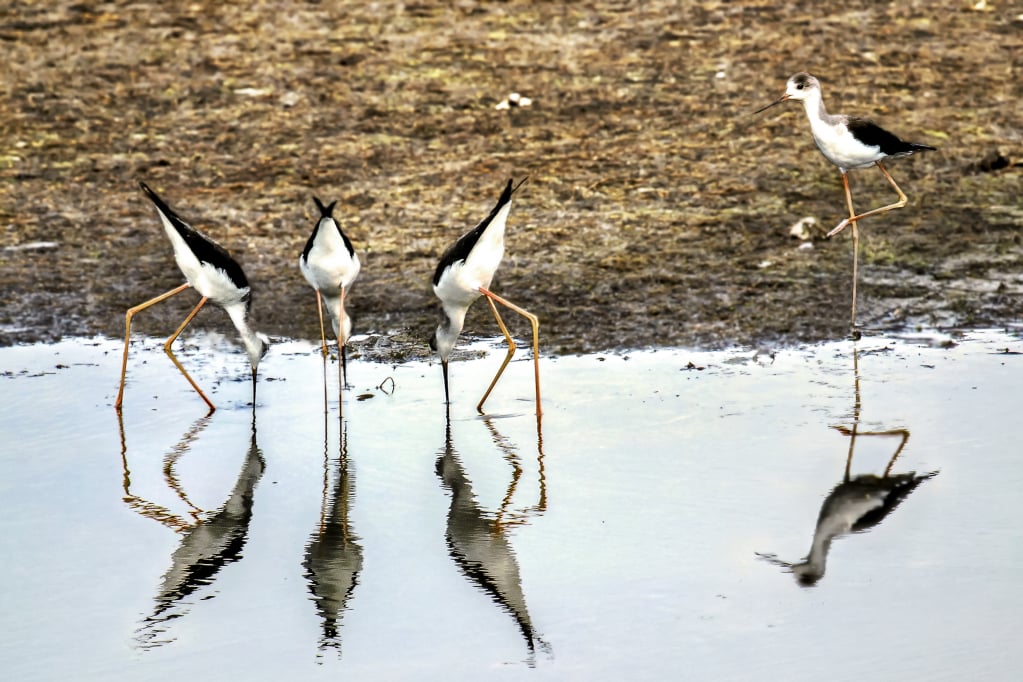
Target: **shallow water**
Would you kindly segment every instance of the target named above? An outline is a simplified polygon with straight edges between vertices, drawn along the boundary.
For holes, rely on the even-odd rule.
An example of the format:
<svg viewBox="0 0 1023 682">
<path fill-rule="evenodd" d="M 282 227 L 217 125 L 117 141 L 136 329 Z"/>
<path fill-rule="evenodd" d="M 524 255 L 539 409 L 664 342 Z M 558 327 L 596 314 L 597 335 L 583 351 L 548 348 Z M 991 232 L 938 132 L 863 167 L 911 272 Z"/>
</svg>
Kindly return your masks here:
<svg viewBox="0 0 1023 682">
<path fill-rule="evenodd" d="M 873 339 L 775 351 L 698 352 L 671 350 L 542 359 L 543 417 L 539 431 L 532 404 L 532 367 L 528 359 L 512 363 L 480 418 L 473 409 L 501 355 L 451 363 L 454 406 L 446 422 L 439 366 L 414 361 L 398 366 L 352 361 L 340 419 L 335 363 L 326 368 L 330 395 L 324 410 L 324 369 L 315 346 L 300 341 L 277 344 L 262 365 L 254 421 L 244 354 L 215 336 L 192 336 L 179 356 L 220 409 L 210 416 L 152 339 L 133 345 L 123 421 L 113 409 L 121 351 L 118 340 L 87 340 L 0 349 L 0 424 L 6 445 L 0 455 L 1 667 L 7 679 L 530 679 L 903 679 L 1015 679 L 1023 660 L 1017 641 L 1023 603 L 1019 566 L 1023 553 L 1017 506 L 1023 475 L 1018 443 L 1020 339 L 1017 333 L 974 332 L 957 338 Z M 813 586 L 801 584 L 792 570 L 810 551 L 821 505 L 844 479 L 851 451 L 850 475 L 928 473 L 878 524 L 861 533 L 836 534 Z"/>
</svg>

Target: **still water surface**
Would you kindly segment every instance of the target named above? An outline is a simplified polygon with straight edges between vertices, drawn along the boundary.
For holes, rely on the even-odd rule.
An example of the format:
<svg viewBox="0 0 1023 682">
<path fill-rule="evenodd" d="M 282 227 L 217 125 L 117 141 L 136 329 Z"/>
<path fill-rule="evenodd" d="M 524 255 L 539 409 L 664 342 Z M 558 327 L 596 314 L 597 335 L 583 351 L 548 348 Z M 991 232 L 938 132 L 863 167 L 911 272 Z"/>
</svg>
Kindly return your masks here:
<svg viewBox="0 0 1023 682">
<path fill-rule="evenodd" d="M 340 417 L 335 365 L 328 366 L 326 411 L 323 367 L 314 344 L 278 343 L 263 363 L 254 418 L 245 356 L 216 337 L 194 336 L 179 356 L 220 409 L 210 416 L 152 339 L 134 346 L 122 420 L 113 409 L 120 358 L 117 340 L 75 340 L 52 345 L 0 349 L 0 581 L 0 671 L 11 680 L 352 679 L 742 680 L 747 679 L 1017 679 L 1023 666 L 1020 495 L 1023 473 L 1019 436 L 1022 341 L 1015 333 L 975 332 L 953 340 L 876 338 L 768 352 L 667 350 L 542 359 L 544 415 L 539 427 L 533 412 L 531 362 L 513 362 L 480 418 L 473 409 L 501 355 L 451 363 L 454 406 L 446 419 L 439 365 L 415 362 L 394 366 L 353 361 Z M 873 509 L 861 533 L 848 532 L 853 519 Z"/>
</svg>

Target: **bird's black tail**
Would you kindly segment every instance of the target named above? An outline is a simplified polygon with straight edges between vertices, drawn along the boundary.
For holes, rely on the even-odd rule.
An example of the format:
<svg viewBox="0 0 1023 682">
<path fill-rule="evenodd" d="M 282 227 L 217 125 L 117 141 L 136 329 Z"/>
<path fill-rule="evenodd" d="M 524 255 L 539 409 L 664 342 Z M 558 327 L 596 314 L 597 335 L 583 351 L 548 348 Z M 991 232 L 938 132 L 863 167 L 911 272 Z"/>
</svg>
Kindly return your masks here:
<svg viewBox="0 0 1023 682">
<path fill-rule="evenodd" d="M 333 218 L 333 210 L 338 200 L 333 201 L 328 205 L 324 205 L 318 197 L 314 196 L 312 197 L 317 207 L 321 213 L 321 218 L 326 218 L 328 217 Z"/>
<path fill-rule="evenodd" d="M 174 223 L 175 221 L 183 223 L 186 222 L 173 211 L 165 201 L 143 181 L 139 181 L 139 186 L 160 212 L 166 216 Z"/>
</svg>

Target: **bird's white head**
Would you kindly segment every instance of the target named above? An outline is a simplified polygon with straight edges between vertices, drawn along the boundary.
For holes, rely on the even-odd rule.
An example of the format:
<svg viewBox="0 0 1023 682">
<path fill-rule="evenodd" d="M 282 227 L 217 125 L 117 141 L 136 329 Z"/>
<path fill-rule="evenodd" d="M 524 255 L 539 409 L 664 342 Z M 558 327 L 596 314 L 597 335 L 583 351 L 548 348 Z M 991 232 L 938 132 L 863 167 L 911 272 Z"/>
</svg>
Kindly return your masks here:
<svg viewBox="0 0 1023 682">
<path fill-rule="evenodd" d="M 459 308 L 453 311 L 445 310 L 444 317 L 429 341 L 431 349 L 439 355 L 441 362 L 445 393 L 445 402 L 450 403 L 448 372 L 448 365 L 449 359 L 463 326 L 467 308 Z"/>
<path fill-rule="evenodd" d="M 786 86 L 785 98 L 800 101 L 807 100 L 820 93 L 821 88 L 820 83 L 817 78 L 806 72 L 802 72 L 794 75 L 788 79 Z"/>
<path fill-rule="evenodd" d="M 815 98 L 819 98 L 821 94 L 821 88 L 820 83 L 817 78 L 806 72 L 800 72 L 789 78 L 786 85 L 786 92 L 779 99 L 753 113 L 759 113 L 784 102 L 791 100 L 806 102 Z"/>
<path fill-rule="evenodd" d="M 351 317 L 347 313 L 346 311 L 342 310 L 342 319 L 335 332 L 335 336 L 341 340 L 342 345 L 347 343 L 352 333 L 353 325 Z"/>
<path fill-rule="evenodd" d="M 250 360 L 252 381 L 252 404 L 255 409 L 256 401 L 257 369 L 260 361 L 268 352 L 270 345 L 270 340 L 266 335 L 259 332 L 249 332 L 242 335 L 243 341 Z"/>
<path fill-rule="evenodd" d="M 264 334 L 259 332 L 255 332 L 250 335 L 245 335 L 242 337 L 250 362 L 254 374 L 257 369 L 259 363 L 269 350 L 270 346 L 270 339 Z"/>
<path fill-rule="evenodd" d="M 430 340 L 430 348 L 437 353 L 443 363 L 447 362 L 457 341 L 463 325 L 464 315 L 462 319 L 454 319 L 446 313 L 437 327 Z"/>
</svg>

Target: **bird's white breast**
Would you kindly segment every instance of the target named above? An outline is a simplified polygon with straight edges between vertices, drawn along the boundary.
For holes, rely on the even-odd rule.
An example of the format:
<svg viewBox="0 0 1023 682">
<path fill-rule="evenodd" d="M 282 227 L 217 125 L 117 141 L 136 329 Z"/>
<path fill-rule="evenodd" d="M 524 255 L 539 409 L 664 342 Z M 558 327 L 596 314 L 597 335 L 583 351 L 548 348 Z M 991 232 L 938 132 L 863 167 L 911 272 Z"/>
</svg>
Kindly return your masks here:
<svg viewBox="0 0 1023 682">
<path fill-rule="evenodd" d="M 489 286 L 489 280 L 484 284 L 472 284 L 481 280 L 465 271 L 466 261 L 459 261 L 454 263 L 442 273 L 440 278 L 433 288 L 436 296 L 446 305 L 450 305 L 456 308 L 460 307 L 467 308 L 474 300 L 480 296 L 479 286 Z"/>
<path fill-rule="evenodd" d="M 456 261 L 444 271 L 434 289 L 437 296 L 443 301 L 458 305 L 467 306 L 478 297 L 480 288 L 489 288 L 503 257 L 506 220 L 510 207 L 510 203 L 502 209 L 480 237 L 464 261 Z"/>
<path fill-rule="evenodd" d="M 307 258 L 300 258 L 300 269 L 310 285 L 325 294 L 338 296 L 341 286 L 348 288 L 358 275 L 361 267 L 357 254 L 350 254 L 336 225 L 329 223 L 320 226 Z"/>
<path fill-rule="evenodd" d="M 239 290 L 224 271 L 208 263 L 201 262 L 190 249 L 184 239 L 169 221 L 160 212 L 160 217 L 173 248 L 175 261 L 188 282 L 199 294 L 224 307 L 238 303 L 243 300 L 249 291 L 249 286 Z"/>
<path fill-rule="evenodd" d="M 822 154 L 832 163 L 842 169 L 849 170 L 868 166 L 884 158 L 879 147 L 865 145 L 854 137 L 844 122 L 840 122 L 834 125 L 829 124 L 823 121 L 811 118 L 811 128 L 814 140 Z"/>
<path fill-rule="evenodd" d="M 466 259 L 460 275 L 473 288 L 483 287 L 488 289 L 502 260 L 504 251 L 504 221 L 500 220 L 499 224 L 493 225 L 484 233 Z M 496 222 L 507 214 L 497 216 Z"/>
</svg>

